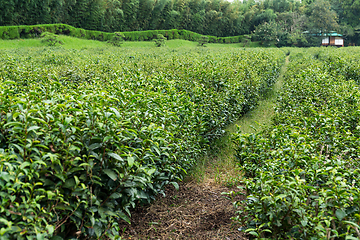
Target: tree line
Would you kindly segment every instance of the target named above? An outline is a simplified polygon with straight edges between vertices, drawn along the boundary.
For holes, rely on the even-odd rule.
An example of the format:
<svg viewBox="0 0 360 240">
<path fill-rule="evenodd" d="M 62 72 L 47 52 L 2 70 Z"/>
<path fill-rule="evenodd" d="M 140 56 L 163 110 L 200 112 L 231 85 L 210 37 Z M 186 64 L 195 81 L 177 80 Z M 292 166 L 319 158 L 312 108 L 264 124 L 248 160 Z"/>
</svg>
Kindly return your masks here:
<svg viewBox="0 0 360 240">
<path fill-rule="evenodd" d="M 267 43 L 272 42 L 279 46 L 295 45 L 300 46 L 312 45 L 311 34 L 304 34 L 304 31 L 315 33 L 329 31 L 339 31 L 351 42 L 356 42 L 359 27 L 360 0 L 256 0 L 237 0 L 230 2 L 223 0 L 0 0 L 0 25 L 28 25 L 52 23 L 63 23 L 86 29 L 104 31 L 108 32 L 150 30 L 159 29 L 184 29 L 207 35 L 211 35 L 223 37 L 250 34 L 254 39 Z"/>
</svg>

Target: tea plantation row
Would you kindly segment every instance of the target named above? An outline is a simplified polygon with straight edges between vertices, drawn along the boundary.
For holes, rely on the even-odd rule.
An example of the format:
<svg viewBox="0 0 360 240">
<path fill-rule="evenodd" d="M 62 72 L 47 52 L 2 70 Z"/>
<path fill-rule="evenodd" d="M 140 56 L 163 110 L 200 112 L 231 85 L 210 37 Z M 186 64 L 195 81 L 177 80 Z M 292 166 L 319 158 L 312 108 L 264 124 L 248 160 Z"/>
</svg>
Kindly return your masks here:
<svg viewBox="0 0 360 240">
<path fill-rule="evenodd" d="M 210 147 L 212 140 L 222 135 L 225 126 L 256 105 L 261 93 L 275 82 L 285 55 L 281 50 L 214 50 L 200 49 L 196 51 L 159 49 L 136 51 L 116 48 L 102 49 L 65 50 L 61 48 L 35 48 L 0 52 L 0 235 L 0 239 L 20 239 L 105 238 L 119 238 L 118 220 L 122 219 L 129 222 L 131 208 L 150 201 L 169 183 L 177 187 L 177 183 L 193 165 L 200 154 Z"/>
<path fill-rule="evenodd" d="M 244 187 L 247 195 L 245 207 L 239 211 L 236 219 L 241 223 L 244 230 L 254 237 L 265 239 L 360 239 L 360 159 L 360 126 L 359 58 L 352 54 L 360 50 L 354 49 L 311 49 L 309 50 L 293 50 L 290 56 L 291 60 L 284 82 L 284 86 L 277 103 L 274 125 L 265 132 L 256 134 L 238 134 L 234 137 L 237 148 L 237 158 L 245 173 Z"/>
</svg>

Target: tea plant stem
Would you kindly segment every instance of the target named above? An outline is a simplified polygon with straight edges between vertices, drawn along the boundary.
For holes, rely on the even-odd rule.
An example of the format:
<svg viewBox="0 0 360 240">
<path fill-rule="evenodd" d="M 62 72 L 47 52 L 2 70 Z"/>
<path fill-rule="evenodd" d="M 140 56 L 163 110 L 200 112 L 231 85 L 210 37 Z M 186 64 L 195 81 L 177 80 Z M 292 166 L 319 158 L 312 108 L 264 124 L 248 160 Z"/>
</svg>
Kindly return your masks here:
<svg viewBox="0 0 360 240">
<path fill-rule="evenodd" d="M 356 232 L 359 238 L 360 238 L 360 232 L 358 228 L 354 226 L 351 225 L 351 226 Z"/>
<path fill-rule="evenodd" d="M 80 205 L 80 202 L 77 207 L 70 213 L 72 214 L 67 215 L 64 220 L 62 220 L 56 224 L 55 231 L 65 223 L 69 218 L 70 217 L 73 215 Z"/>
</svg>

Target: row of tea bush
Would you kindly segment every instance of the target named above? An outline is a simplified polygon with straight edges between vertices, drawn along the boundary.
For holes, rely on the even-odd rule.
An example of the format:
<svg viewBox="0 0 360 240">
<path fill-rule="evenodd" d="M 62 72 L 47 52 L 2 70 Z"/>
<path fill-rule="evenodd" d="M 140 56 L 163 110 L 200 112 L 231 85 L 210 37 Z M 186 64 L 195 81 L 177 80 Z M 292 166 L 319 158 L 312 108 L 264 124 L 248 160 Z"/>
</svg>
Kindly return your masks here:
<svg viewBox="0 0 360 240">
<path fill-rule="evenodd" d="M 238 213 L 236 219 L 241 224 L 243 229 L 254 238 L 267 239 L 360 239 L 360 232 L 360 163 L 359 159 L 360 151 L 360 97 L 358 77 L 359 65 L 353 54 L 354 49 L 325 49 L 316 48 L 303 50 L 292 49 L 291 60 L 284 81 L 284 85 L 278 100 L 273 126 L 261 133 L 249 134 L 236 134 L 235 139 L 237 158 L 245 176 L 243 188 L 246 194 L 246 202 L 235 202 L 236 206 L 245 206 Z"/>
<path fill-rule="evenodd" d="M 199 156 L 211 147 L 212 140 L 222 136 L 224 127 L 245 112 L 255 107 L 262 92 L 274 83 L 284 59 L 284 53 L 279 50 L 241 50 L 237 49 L 219 50 L 199 49 L 195 50 L 134 50 L 114 48 L 100 49 L 67 50 L 56 48 L 33 48 L 1 51 L 0 65 L 0 235 L 2 239 L 42 239 L 57 236 L 52 239 L 119 237 L 117 224 L 120 219 L 130 222 L 130 208 L 150 202 L 157 194 L 162 193 L 165 185 L 172 184 L 177 187 L 177 183 L 195 163 Z"/>
</svg>

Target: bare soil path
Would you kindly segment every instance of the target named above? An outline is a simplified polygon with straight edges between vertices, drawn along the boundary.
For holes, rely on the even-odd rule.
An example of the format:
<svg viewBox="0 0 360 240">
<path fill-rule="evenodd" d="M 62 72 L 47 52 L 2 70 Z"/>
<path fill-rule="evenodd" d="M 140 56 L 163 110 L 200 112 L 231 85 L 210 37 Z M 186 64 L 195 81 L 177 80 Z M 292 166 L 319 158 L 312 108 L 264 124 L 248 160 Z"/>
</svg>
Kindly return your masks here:
<svg viewBox="0 0 360 240">
<path fill-rule="evenodd" d="M 131 218 L 132 222 L 131 226 L 124 223 L 122 227 L 126 228 L 123 235 L 124 239 L 195 239 L 199 240 L 220 239 L 228 240 L 239 239 L 245 239 L 242 233 L 237 230 L 237 226 L 233 225 L 230 218 L 234 216 L 234 209 L 230 200 L 225 199 L 221 193 L 230 191 L 228 188 L 214 184 L 208 183 L 199 184 L 187 182 L 180 185 L 179 191 L 175 190 L 173 186 L 169 186 L 166 192 L 166 197 L 159 197 L 151 206 L 136 209 Z"/>
<path fill-rule="evenodd" d="M 181 183 L 178 191 L 172 186 L 168 186 L 166 190 L 166 197 L 158 196 L 157 200 L 149 206 L 136 208 L 132 214 L 131 221 L 131 225 L 121 221 L 120 226 L 123 230 L 122 239 L 150 239 L 169 240 L 173 239 L 220 240 L 236 240 L 248 239 L 243 232 L 238 231 L 239 226 L 232 222 L 231 218 L 235 216 L 235 210 L 231 201 L 221 194 L 224 192 L 237 191 L 236 186 L 241 178 L 241 173 L 236 165 L 231 144 L 230 134 L 227 134 L 219 143 L 221 150 L 211 155 L 204 158 L 203 163 L 195 170 L 191 179 Z M 287 57 L 279 78 L 276 84 L 260 102 L 258 107 L 244 116 L 225 130 L 229 133 L 240 130 L 243 133 L 249 133 L 263 128 L 267 126 L 271 123 L 271 118 L 274 113 L 274 107 L 278 91 L 281 88 L 283 76 L 285 72 L 288 61 Z"/>
</svg>

